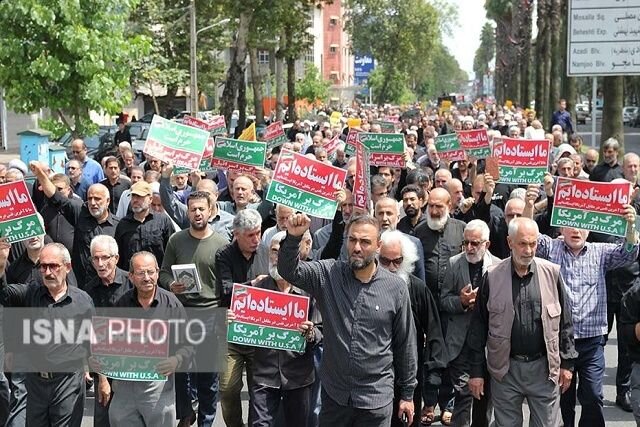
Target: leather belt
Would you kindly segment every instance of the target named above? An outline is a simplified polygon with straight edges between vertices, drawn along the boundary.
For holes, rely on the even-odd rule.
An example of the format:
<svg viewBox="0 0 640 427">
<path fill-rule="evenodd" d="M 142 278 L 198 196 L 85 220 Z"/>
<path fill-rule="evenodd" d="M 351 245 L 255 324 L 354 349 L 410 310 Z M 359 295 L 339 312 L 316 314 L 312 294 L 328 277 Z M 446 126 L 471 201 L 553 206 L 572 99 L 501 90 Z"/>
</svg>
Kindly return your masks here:
<svg viewBox="0 0 640 427">
<path fill-rule="evenodd" d="M 535 361 L 545 356 L 547 354 L 545 353 L 541 352 L 533 355 L 511 355 L 510 357 L 513 359 L 517 361 L 524 362 L 530 362 Z"/>
</svg>

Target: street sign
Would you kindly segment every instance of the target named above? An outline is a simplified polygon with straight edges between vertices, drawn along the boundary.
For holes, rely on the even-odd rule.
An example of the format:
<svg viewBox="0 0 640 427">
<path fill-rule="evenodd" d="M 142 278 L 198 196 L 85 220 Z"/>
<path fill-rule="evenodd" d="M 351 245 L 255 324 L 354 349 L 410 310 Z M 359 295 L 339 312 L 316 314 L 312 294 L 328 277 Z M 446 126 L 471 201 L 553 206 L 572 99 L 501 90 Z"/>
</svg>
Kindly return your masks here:
<svg viewBox="0 0 640 427">
<path fill-rule="evenodd" d="M 375 67 L 374 60 L 371 56 L 365 55 L 356 55 L 354 58 L 354 84 L 358 86 L 362 86 L 366 85 L 368 80 L 369 76 Z"/>
<path fill-rule="evenodd" d="M 627 0 L 623 2 L 616 0 L 570 0 L 568 11 L 567 72 L 568 76 L 586 76 L 629 75 L 640 74 L 640 0 Z"/>
</svg>

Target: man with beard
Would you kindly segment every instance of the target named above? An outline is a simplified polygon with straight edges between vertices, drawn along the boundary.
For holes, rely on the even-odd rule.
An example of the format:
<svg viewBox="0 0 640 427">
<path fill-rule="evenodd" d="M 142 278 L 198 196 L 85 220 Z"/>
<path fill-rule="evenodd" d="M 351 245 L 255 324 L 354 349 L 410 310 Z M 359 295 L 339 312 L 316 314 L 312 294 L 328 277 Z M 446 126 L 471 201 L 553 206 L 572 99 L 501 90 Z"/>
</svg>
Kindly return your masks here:
<svg viewBox="0 0 640 427">
<path fill-rule="evenodd" d="M 517 218 L 509 223 L 509 240 L 512 256 L 500 262 L 490 269 L 483 279 L 478 292 L 467 341 L 470 353 L 470 369 L 469 390 L 477 400 L 484 395 L 484 373 L 487 368 L 492 379 L 490 386 L 496 426 L 521 426 L 523 422 L 522 403 L 526 397 L 531 416 L 531 426 L 543 427 L 560 425 L 558 406 L 559 392 L 565 393 L 570 387 L 574 362 L 576 356 L 570 302 L 566 293 L 559 266 L 543 259 L 535 257 L 539 231 L 536 222 L 527 218 Z"/>
<path fill-rule="evenodd" d="M 131 212 L 121 220 L 116 229 L 114 236 L 118 244 L 120 256 L 118 266 L 122 269 L 126 269 L 129 261 L 134 253 L 144 251 L 152 252 L 158 261 L 162 261 L 169 238 L 174 233 L 174 228 L 170 218 L 163 213 L 151 213 L 151 201 L 153 193 L 151 185 L 145 181 L 139 181 L 131 187 Z"/>
<path fill-rule="evenodd" d="M 452 425 L 458 427 L 469 426 L 471 409 L 473 399 L 473 412 L 472 424 L 476 427 L 488 427 L 490 416 L 488 409 L 489 398 L 488 393 L 480 400 L 474 400 L 471 395 L 468 387 L 469 371 L 469 362 L 466 344 L 472 314 L 478 290 L 483 276 L 491 265 L 498 263 L 500 259 L 492 255 L 488 250 L 490 244 L 489 239 L 490 230 L 485 222 L 481 220 L 472 220 L 465 227 L 464 231 L 463 252 L 451 258 L 442 288 L 441 303 L 442 316 L 447 325 L 446 335 L 447 363 L 451 380 L 454 386 L 455 398 L 452 421 Z"/>
<path fill-rule="evenodd" d="M 622 167 L 618 162 L 618 155 L 620 148 L 619 142 L 614 138 L 609 138 L 602 144 L 603 162 L 593 168 L 589 178 L 592 181 L 609 182 L 617 178 L 624 178 Z"/>
<path fill-rule="evenodd" d="M 400 219 L 397 225 L 397 229 L 402 232 L 409 235 L 414 235 L 415 228 L 426 219 L 423 215 L 423 207 L 425 204 L 425 192 L 419 185 L 407 185 L 402 189 L 401 194 L 403 204 L 403 208 L 406 215 Z"/>
<path fill-rule="evenodd" d="M 382 233 L 381 238 L 381 245 L 378 259 L 380 266 L 401 277 L 408 287 L 416 333 L 418 353 L 418 370 L 417 379 L 418 385 L 414 393 L 414 408 L 423 408 L 420 418 L 416 417 L 412 425 L 429 424 L 434 421 L 434 407 L 437 402 L 438 388 L 440 384 L 442 371 L 446 366 L 441 324 L 436 303 L 431 293 L 423 281 L 412 274 L 418 253 L 406 235 L 396 230 L 389 230 Z M 400 419 L 394 418 L 391 426 L 401 426 Z M 399 396 L 396 388 L 394 401 L 397 407 Z M 420 406 L 422 400 L 425 406 Z"/>
<path fill-rule="evenodd" d="M 444 280 L 444 276 L 449 264 L 449 259 L 460 252 L 463 238 L 464 222 L 449 217 L 451 197 L 448 191 L 443 188 L 436 188 L 431 191 L 427 205 L 426 220 L 415 228 L 415 235 L 421 242 L 424 250 L 425 270 L 425 282 L 438 302 L 440 297 L 440 289 Z"/>
<path fill-rule="evenodd" d="M 187 202 L 190 227 L 176 233 L 169 238 L 160 273 L 159 282 L 162 287 L 172 291 L 184 306 L 205 309 L 219 306 L 220 298 L 219 289 L 215 287 L 216 280 L 214 264 L 217 252 L 228 243 L 226 239 L 208 226 L 208 220 L 211 215 L 212 203 L 207 192 L 196 191 L 189 194 Z M 176 374 L 176 406 L 177 418 L 181 420 L 180 426 L 189 425 L 196 417 L 192 409 L 188 381 L 197 392 L 198 402 L 198 426 L 211 426 L 215 418 L 219 384 L 217 373 L 207 372 L 198 372 L 192 374 L 180 373 Z M 195 264 L 201 284 L 201 290 L 197 293 L 184 293 L 186 288 L 185 284 L 174 280 L 171 267 L 177 264 L 191 264 Z M 204 349 L 196 349 L 196 358 L 206 355 Z"/>
<path fill-rule="evenodd" d="M 381 199 L 375 204 L 374 215 L 378 221 L 383 232 L 389 230 L 396 230 L 398 222 L 399 211 L 397 202 L 394 199 L 387 197 Z M 424 281 L 425 276 L 424 267 L 424 259 L 422 258 L 423 250 L 420 240 L 413 236 L 406 235 L 417 251 L 417 258 L 414 262 L 412 271 L 419 280 Z"/>
<path fill-rule="evenodd" d="M 393 416 L 407 417 L 409 423 L 413 422 L 414 412 L 413 398 L 416 384 L 417 364 L 416 329 L 412 320 L 408 287 L 398 276 L 378 267 L 376 253 L 380 247 L 380 230 L 378 221 L 368 215 L 353 217 L 346 228 L 349 261 L 326 260 L 313 262 L 299 261 L 298 254 L 301 238 L 309 228 L 310 220 L 304 213 L 291 216 L 287 224 L 287 237 L 281 243 L 278 259 L 278 271 L 289 283 L 294 283 L 314 296 L 322 313 L 325 334 L 324 354 L 320 374 L 322 385 L 322 406 L 320 416 L 320 427 L 332 427 L 361 425 L 388 426 Z M 394 384 L 399 388 L 399 410 L 393 415 L 393 398 Z"/>
<path fill-rule="evenodd" d="M 253 366 L 253 384 L 250 390 L 250 417 L 253 426 L 273 426 L 282 402 L 284 426 L 305 426 L 312 408 L 311 392 L 315 380 L 314 357 L 314 348 L 322 341 L 322 335 L 311 320 L 316 310 L 315 301 L 311 298 L 309 304 L 308 320 L 301 319 L 299 329 L 306 341 L 306 347 L 302 353 L 255 347 Z M 259 281 L 255 286 L 263 289 L 301 296 L 308 296 L 308 294 L 282 278 L 277 269 L 278 254 L 280 243 L 287 235 L 283 230 L 272 236 L 269 246 L 269 276 Z M 301 245 L 312 237 L 308 231 L 304 235 Z M 229 320 L 234 320 L 232 312 Z"/>
<path fill-rule="evenodd" d="M 109 190 L 101 184 L 92 184 L 87 191 L 87 204 L 79 205 L 71 202 L 69 198 L 61 194 L 38 162 L 30 162 L 30 168 L 36 177 L 49 204 L 59 210 L 70 224 L 75 227 L 72 255 L 73 262 L 73 270 L 78 283 L 82 285 L 88 283 L 95 275 L 95 271 L 91 262 L 90 244 L 93 237 L 102 234 L 114 236 L 119 219 L 109 212 Z"/>
</svg>

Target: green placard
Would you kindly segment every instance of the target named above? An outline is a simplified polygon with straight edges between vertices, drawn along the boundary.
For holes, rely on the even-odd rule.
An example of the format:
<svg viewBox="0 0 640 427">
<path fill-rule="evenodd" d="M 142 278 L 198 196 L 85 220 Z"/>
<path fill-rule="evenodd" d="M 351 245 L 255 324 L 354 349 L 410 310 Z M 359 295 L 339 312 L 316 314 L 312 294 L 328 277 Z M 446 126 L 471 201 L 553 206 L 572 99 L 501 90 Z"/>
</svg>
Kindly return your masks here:
<svg viewBox="0 0 640 427">
<path fill-rule="evenodd" d="M 7 236 L 7 243 L 13 243 L 45 234 L 44 230 L 37 215 L 33 214 L 28 216 L 3 222 L 0 228 L 0 232 L 2 236 Z"/>
<path fill-rule="evenodd" d="M 100 355 L 94 357 L 100 365 L 102 374 L 110 378 L 121 380 L 134 381 L 166 381 L 167 377 L 159 373 L 155 369 L 155 365 L 165 359 L 161 358 L 139 357 L 124 356 Z"/>
<path fill-rule="evenodd" d="M 310 214 L 320 218 L 330 219 L 334 218 L 338 203 L 334 200 L 329 200 L 313 194 L 290 186 L 283 183 L 275 182 L 271 182 L 267 194 L 266 199 L 270 201 L 290 207 L 295 210 Z"/>
<path fill-rule="evenodd" d="M 560 208 L 554 206 L 551 221 L 551 226 L 560 227 L 572 227 L 602 233 L 618 236 L 625 236 L 628 224 L 626 220 L 619 216 L 611 214 L 597 212 L 585 211 L 580 209 Z"/>
<path fill-rule="evenodd" d="M 524 185 L 531 184 L 539 184 L 543 183 L 545 174 L 547 171 L 547 167 L 518 167 L 502 166 L 499 166 L 499 183 Z"/>
<path fill-rule="evenodd" d="M 306 341 L 302 335 L 296 331 L 257 325 L 241 322 L 234 321 L 229 324 L 227 336 L 227 341 L 230 343 L 266 348 L 299 352 L 303 352 L 306 345 Z"/>
</svg>

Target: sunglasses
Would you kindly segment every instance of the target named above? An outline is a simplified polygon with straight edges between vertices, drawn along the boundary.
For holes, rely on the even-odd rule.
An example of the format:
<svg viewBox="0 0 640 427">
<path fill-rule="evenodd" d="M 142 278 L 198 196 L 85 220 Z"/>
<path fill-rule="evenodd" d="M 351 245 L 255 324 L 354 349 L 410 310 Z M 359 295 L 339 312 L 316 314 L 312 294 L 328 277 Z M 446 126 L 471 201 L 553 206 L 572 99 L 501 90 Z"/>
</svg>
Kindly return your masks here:
<svg viewBox="0 0 640 427">
<path fill-rule="evenodd" d="M 52 272 L 56 273 L 61 269 L 62 265 L 63 264 L 51 263 L 41 263 L 37 266 L 41 272 L 47 272 L 45 271 L 49 270 Z"/>
<path fill-rule="evenodd" d="M 486 240 L 474 241 L 463 240 L 462 242 L 462 246 L 465 247 L 469 245 L 476 248 L 478 247 L 485 242 L 486 242 Z"/>
<path fill-rule="evenodd" d="M 381 256 L 379 258 L 379 262 L 384 266 L 388 266 L 392 264 L 396 266 L 400 266 L 401 265 L 403 261 L 403 257 L 399 257 L 395 259 L 391 259 Z"/>
</svg>

